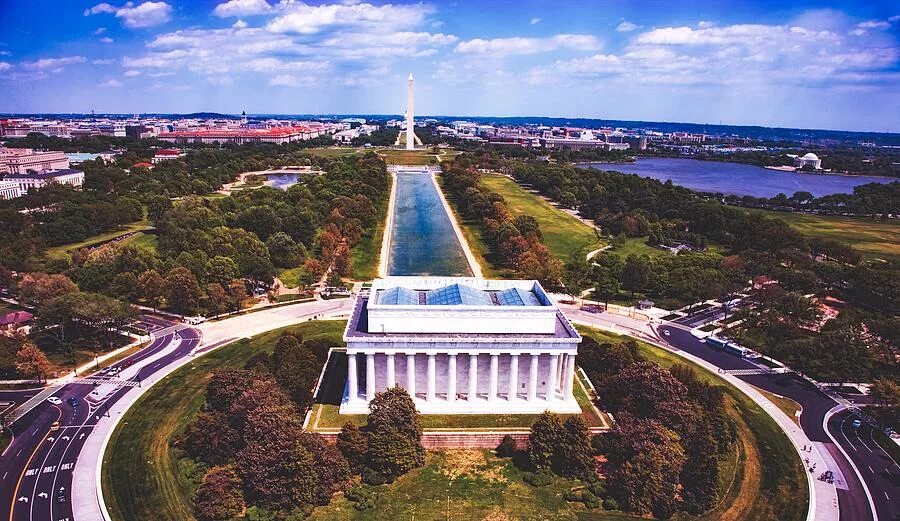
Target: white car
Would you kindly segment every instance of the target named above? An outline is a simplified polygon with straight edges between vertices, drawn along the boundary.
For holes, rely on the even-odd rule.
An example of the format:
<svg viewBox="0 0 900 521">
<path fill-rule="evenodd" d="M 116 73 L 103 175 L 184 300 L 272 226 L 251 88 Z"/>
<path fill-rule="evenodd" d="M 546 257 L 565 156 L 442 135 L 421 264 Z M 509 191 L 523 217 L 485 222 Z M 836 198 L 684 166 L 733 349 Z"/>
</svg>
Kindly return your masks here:
<svg viewBox="0 0 900 521">
<path fill-rule="evenodd" d="M 46 400 L 50 403 L 56 405 L 61 405 L 63 401 L 59 398 L 55 396 L 51 396 Z"/>
</svg>

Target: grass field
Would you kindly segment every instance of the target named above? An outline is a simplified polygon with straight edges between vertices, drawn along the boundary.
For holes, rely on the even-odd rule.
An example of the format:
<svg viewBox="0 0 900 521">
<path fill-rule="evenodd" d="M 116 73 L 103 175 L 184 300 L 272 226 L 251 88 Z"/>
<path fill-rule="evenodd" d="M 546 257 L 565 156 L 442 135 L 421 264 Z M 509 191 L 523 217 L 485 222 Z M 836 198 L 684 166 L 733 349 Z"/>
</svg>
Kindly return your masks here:
<svg viewBox="0 0 900 521">
<path fill-rule="evenodd" d="M 139 232 L 153 228 L 146 219 L 137 222 L 130 224 L 118 230 L 108 232 L 90 237 L 80 242 L 62 245 L 50 248 L 46 252 L 47 256 L 51 258 L 58 258 L 70 252 L 78 249 L 97 245 L 114 239 L 133 232 Z"/>
<path fill-rule="evenodd" d="M 635 238 L 626 238 L 623 246 L 610 248 L 609 252 L 618 255 L 623 258 L 627 258 L 631 254 L 639 255 L 647 255 L 652 258 L 671 255 L 671 253 L 661 249 L 646 245 L 647 237 L 637 237 Z"/>
<path fill-rule="evenodd" d="M 190 509 L 190 497 L 196 485 L 192 481 L 189 469 L 170 445 L 171 438 L 181 431 L 203 402 L 206 382 L 214 369 L 242 367 L 251 356 L 260 351 L 272 349 L 278 337 L 285 329 L 301 333 L 305 339 L 328 338 L 339 344 L 345 321 L 312 321 L 288 328 L 271 331 L 248 340 L 244 339 L 194 360 L 188 365 L 174 372 L 149 390 L 125 415 L 113 434 L 104 457 L 102 487 L 113 520 L 147 519 L 181 521 L 193 519 Z"/>
<path fill-rule="evenodd" d="M 565 262 L 577 255 L 585 255 L 590 251 L 604 245 L 597 235 L 593 228 L 549 203 L 539 196 L 524 189 L 507 177 L 496 175 L 482 177 L 482 183 L 484 187 L 498 193 L 504 197 L 511 212 L 516 216 L 525 214 L 533 217 L 539 222 L 544 241 L 552 255 Z"/>
<path fill-rule="evenodd" d="M 283 270 L 279 273 L 278 277 L 285 286 L 289 288 L 294 288 L 299 287 L 301 277 L 305 275 L 305 271 L 303 267 L 292 268 Z"/>
<path fill-rule="evenodd" d="M 900 223 L 885 221 L 874 221 L 863 219 L 835 216 L 823 216 L 784 212 L 777 212 L 761 210 L 751 210 L 785 222 L 805 236 L 811 238 L 825 238 L 834 239 L 851 245 L 867 259 L 884 259 L 895 260 L 900 259 Z"/>
<path fill-rule="evenodd" d="M 382 156 L 387 164 L 394 165 L 437 165 L 439 162 L 436 155 L 429 150 L 425 149 L 409 151 L 400 149 L 383 148 L 378 150 L 377 153 Z"/>
<path fill-rule="evenodd" d="M 157 251 L 158 245 L 158 236 L 154 233 L 147 233 L 141 232 L 124 240 L 123 242 L 144 247 L 153 251 Z"/>
<path fill-rule="evenodd" d="M 359 154 L 359 153 L 367 151 L 367 149 L 363 149 L 344 147 L 327 147 L 323 148 L 316 148 L 304 149 L 303 152 L 322 157 L 336 157 Z"/>
</svg>

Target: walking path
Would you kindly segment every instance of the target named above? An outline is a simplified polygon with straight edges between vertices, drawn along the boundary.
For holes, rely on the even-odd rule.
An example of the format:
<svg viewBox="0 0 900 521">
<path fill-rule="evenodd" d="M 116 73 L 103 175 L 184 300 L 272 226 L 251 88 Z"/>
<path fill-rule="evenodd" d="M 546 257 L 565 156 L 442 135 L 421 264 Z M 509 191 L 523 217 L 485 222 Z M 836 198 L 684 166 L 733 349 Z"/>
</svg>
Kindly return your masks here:
<svg viewBox="0 0 900 521">
<path fill-rule="evenodd" d="M 390 252 L 391 239 L 393 228 L 393 218 L 395 205 L 397 186 L 397 178 L 396 174 L 393 170 L 389 170 L 392 180 L 392 185 L 387 209 L 385 226 L 379 258 L 378 277 L 386 277 L 388 270 L 388 263 Z"/>
</svg>

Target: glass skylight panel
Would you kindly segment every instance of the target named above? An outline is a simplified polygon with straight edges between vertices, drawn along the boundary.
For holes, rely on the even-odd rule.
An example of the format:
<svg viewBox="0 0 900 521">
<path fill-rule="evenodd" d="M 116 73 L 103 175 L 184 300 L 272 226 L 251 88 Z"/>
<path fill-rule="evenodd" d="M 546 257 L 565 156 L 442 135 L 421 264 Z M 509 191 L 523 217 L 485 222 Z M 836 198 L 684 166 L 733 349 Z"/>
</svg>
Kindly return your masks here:
<svg viewBox="0 0 900 521">
<path fill-rule="evenodd" d="M 394 287 L 383 290 L 380 294 L 378 302 L 379 304 L 390 305 L 418 305 L 419 301 L 417 292 L 408 288 L 402 287 Z"/>
</svg>

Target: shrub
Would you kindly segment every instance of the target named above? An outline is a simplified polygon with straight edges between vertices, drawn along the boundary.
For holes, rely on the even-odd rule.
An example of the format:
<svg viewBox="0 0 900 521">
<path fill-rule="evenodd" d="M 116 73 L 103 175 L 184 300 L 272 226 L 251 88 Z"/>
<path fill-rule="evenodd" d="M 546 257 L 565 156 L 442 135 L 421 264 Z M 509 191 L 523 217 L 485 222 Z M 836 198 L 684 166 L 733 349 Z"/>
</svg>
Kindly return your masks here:
<svg viewBox="0 0 900 521">
<path fill-rule="evenodd" d="M 516 450 L 516 442 L 511 436 L 507 434 L 503 438 L 501 442 L 496 449 L 496 455 L 499 457 L 512 457 Z"/>
<path fill-rule="evenodd" d="M 389 475 L 386 475 L 369 467 L 365 467 L 361 474 L 362 481 L 367 484 L 376 486 L 393 482 L 393 477 Z"/>
<path fill-rule="evenodd" d="M 357 485 L 345 491 L 345 496 L 349 501 L 353 503 L 354 508 L 359 511 L 370 509 L 375 507 L 376 494 L 370 489 L 366 487 Z"/>
<path fill-rule="evenodd" d="M 616 511 L 621 509 L 618 503 L 615 499 L 609 497 L 604 499 L 602 503 L 604 510 Z"/>
<path fill-rule="evenodd" d="M 535 487 L 543 487 L 551 484 L 553 480 L 553 474 L 544 468 L 533 473 L 529 473 L 525 474 L 523 480 L 528 484 Z"/>
</svg>

